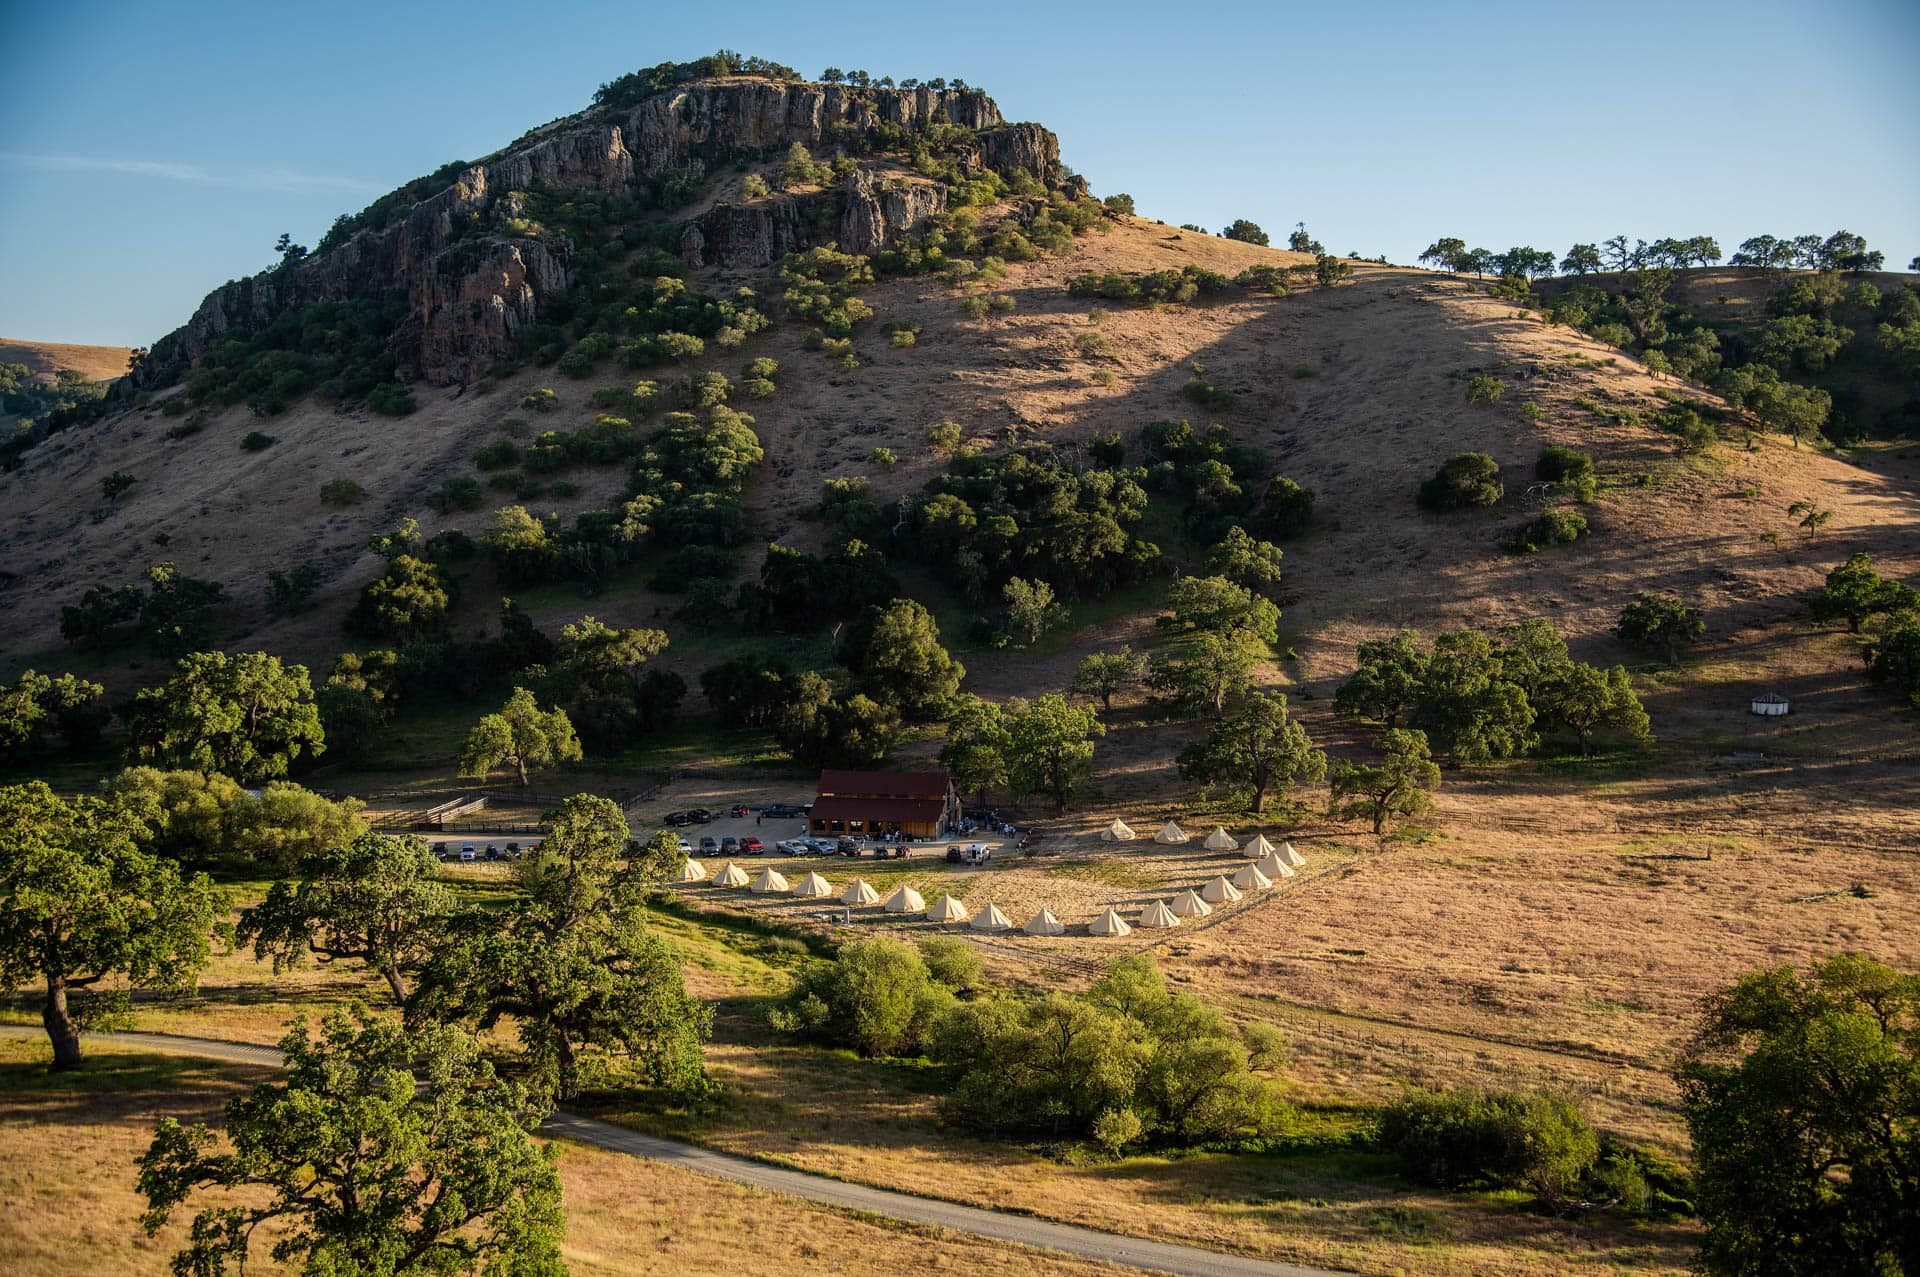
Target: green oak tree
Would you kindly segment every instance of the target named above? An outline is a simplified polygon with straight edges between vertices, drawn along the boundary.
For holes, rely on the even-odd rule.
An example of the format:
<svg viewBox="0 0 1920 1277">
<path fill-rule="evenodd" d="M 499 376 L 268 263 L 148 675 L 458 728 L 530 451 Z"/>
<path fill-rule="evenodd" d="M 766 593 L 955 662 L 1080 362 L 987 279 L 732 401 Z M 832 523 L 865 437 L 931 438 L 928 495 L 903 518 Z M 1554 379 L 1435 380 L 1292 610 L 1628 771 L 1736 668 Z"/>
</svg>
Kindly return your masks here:
<svg viewBox="0 0 1920 1277">
<path fill-rule="evenodd" d="M 1623 643 L 1631 647 L 1663 655 L 1670 666 L 1678 667 L 1681 648 L 1697 643 L 1705 635 L 1705 623 L 1696 610 L 1674 596 L 1642 593 L 1619 614 L 1614 633 Z"/>
<path fill-rule="evenodd" d="M 939 754 L 941 765 L 946 768 L 960 791 L 982 798 L 991 791 L 1005 787 L 1008 780 L 1008 756 L 1011 744 L 1006 715 L 1000 706 L 976 696 L 966 695 L 957 698 L 947 720 L 947 738 Z"/>
<path fill-rule="evenodd" d="M 531 691 L 516 687 L 501 711 L 484 716 L 469 733 L 458 762 L 461 776 L 484 777 L 498 767 L 511 766 L 516 770 L 522 785 L 529 785 L 529 768 L 553 766 L 582 758 L 582 750 L 568 715 L 559 708 L 542 711 Z"/>
<path fill-rule="evenodd" d="M 1264 812 L 1270 794 L 1284 800 L 1296 783 L 1319 780 L 1326 773 L 1326 754 L 1314 747 L 1304 728 L 1290 718 L 1285 695 L 1254 693 L 1211 726 L 1206 737 L 1179 754 L 1178 765 L 1183 779 L 1220 788 L 1230 799 L 1257 814 Z"/>
<path fill-rule="evenodd" d="M 449 887 L 435 880 L 439 864 L 423 839 L 408 835 L 368 834 L 306 854 L 297 865 L 297 880 L 274 882 L 263 902 L 242 912 L 237 934 L 239 943 L 252 944 L 256 958 L 271 961 L 276 974 L 301 964 L 310 955 L 322 964 L 343 960 L 357 961 L 386 981 L 397 1004 L 406 1003 L 409 973 L 424 965 L 445 921 L 455 910 Z"/>
<path fill-rule="evenodd" d="M 1038 793 L 1048 795 L 1064 812 L 1077 785 L 1091 774 L 1095 739 L 1106 732 L 1092 707 L 1072 705 L 1060 694 L 1046 694 L 1032 701 L 1011 701 L 1006 708 L 1008 741 L 1006 757 L 1009 789 L 1017 796 Z"/>
<path fill-rule="evenodd" d="M 1555 667 L 1532 697 L 1541 721 L 1566 727 L 1574 733 L 1583 756 L 1589 754 L 1595 733 L 1605 731 L 1636 747 L 1652 743 L 1649 717 L 1634 691 L 1627 670 L 1619 665 L 1605 671 L 1586 664 L 1569 661 Z"/>
<path fill-rule="evenodd" d="M 1693 1144 L 1695 1201 L 1706 1227 L 1698 1264 L 1708 1274 L 1791 1276 L 1920 1272 L 1920 1070 L 1920 979 L 1865 958 L 1843 954 L 1801 972 L 1784 965 L 1750 973 L 1707 1001 L 1704 1023 L 1677 1063 L 1676 1075 Z"/>
<path fill-rule="evenodd" d="M 942 647 L 938 625 L 925 607 L 916 601 L 899 599 L 872 610 L 848 641 L 844 658 L 850 669 L 863 676 L 873 697 L 896 705 L 904 717 L 917 721 L 930 721 L 944 714 L 965 675 L 965 668 Z"/>
<path fill-rule="evenodd" d="M 1871 554 L 1858 551 L 1828 574 L 1823 591 L 1812 602 L 1813 617 L 1820 621 L 1845 620 L 1850 631 L 1858 633 L 1863 624 L 1876 615 L 1888 615 L 1920 607 L 1920 593 L 1904 583 L 1881 577 L 1874 568 Z"/>
<path fill-rule="evenodd" d="M 625 1065 L 640 1081 L 677 1092 L 696 1093 L 707 1089 L 700 1046 L 711 1031 L 712 1010 L 688 996 L 674 948 L 647 928 L 645 896 L 682 861 L 677 841 L 650 845 L 645 854 L 625 864 L 630 832 L 616 803 L 584 793 L 567 799 L 551 818 L 538 850 L 511 866 L 525 896 L 500 910 L 468 913 L 450 924 L 418 982 L 408 1009 L 415 1015 L 473 1021 L 483 1032 L 506 1020 L 516 1026 L 530 1072 L 564 1099 Z"/>
<path fill-rule="evenodd" d="M 1225 578 L 1243 588 L 1256 592 L 1270 590 L 1278 586 L 1282 575 L 1280 565 L 1283 553 L 1279 547 L 1269 542 L 1257 539 L 1236 524 L 1229 529 L 1222 539 L 1208 550 L 1205 567 L 1210 575 Z"/>
<path fill-rule="evenodd" d="M 1124 645 L 1115 651 L 1093 653 L 1082 659 L 1076 668 L 1071 690 L 1084 695 L 1099 697 L 1104 712 L 1111 712 L 1113 694 L 1138 683 L 1147 675 L 1148 657 Z"/>
<path fill-rule="evenodd" d="M 208 1128 L 163 1119 L 139 1165 L 138 1190 L 147 1202 L 142 1222 L 151 1236 L 193 1198 L 215 1197 L 195 1214 L 185 1247 L 173 1260 L 175 1273 L 211 1276 L 246 1269 L 259 1228 L 274 1239 L 269 1258 L 304 1274 L 419 1276 L 481 1272 L 533 1277 L 556 1277 L 567 1272 L 559 1251 L 564 1232 L 562 1191 L 552 1152 L 530 1136 L 548 1106 L 523 1086 L 497 1077 L 476 1040 L 456 1027 L 432 1024 L 411 1033 L 392 1021 L 336 1012 L 315 1033 L 302 1022 L 280 1042 L 289 1070 L 285 1082 L 264 1083 L 227 1104 L 225 1141 Z"/>
<path fill-rule="evenodd" d="M 1378 743 L 1383 758 L 1378 765 L 1358 765 L 1337 761 L 1330 770 L 1332 801 L 1329 814 L 1342 819 L 1368 819 L 1376 836 L 1382 832 L 1388 819 L 1414 817 L 1431 809 L 1431 790 L 1441 782 L 1439 768 L 1432 762 L 1425 733 L 1408 729 L 1393 729 L 1383 733 Z"/>
<path fill-rule="evenodd" d="M 139 822 L 112 802 L 89 797 L 65 800 L 38 781 L 0 789 L 0 978 L 9 988 L 31 981 L 43 984 L 42 1020 L 52 1043 L 55 1068 L 73 1068 L 81 1062 L 79 1023 L 112 1006 L 113 998 L 75 1008 L 69 997 L 117 976 L 134 988 L 185 989 L 205 966 L 222 900 L 206 875 L 183 876 L 175 863 L 139 848 Z"/>
<path fill-rule="evenodd" d="M 166 684 L 137 693 L 128 721 L 129 748 L 136 760 L 221 774 L 248 784 L 286 775 L 294 761 L 324 752 L 324 734 L 306 667 L 286 664 L 265 653 L 196 652 L 181 660 Z"/>
</svg>

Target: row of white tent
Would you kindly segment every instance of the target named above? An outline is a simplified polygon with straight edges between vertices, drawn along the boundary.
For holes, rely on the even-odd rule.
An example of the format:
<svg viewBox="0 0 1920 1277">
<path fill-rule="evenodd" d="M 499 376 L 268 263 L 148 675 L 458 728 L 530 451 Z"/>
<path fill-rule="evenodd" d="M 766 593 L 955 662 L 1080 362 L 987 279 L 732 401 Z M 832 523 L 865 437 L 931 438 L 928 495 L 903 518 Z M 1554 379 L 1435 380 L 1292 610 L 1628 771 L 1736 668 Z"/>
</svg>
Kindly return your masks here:
<svg viewBox="0 0 1920 1277">
<path fill-rule="evenodd" d="M 929 920 L 944 923 L 964 923 L 978 931 L 994 932 L 1014 930 L 1016 924 L 996 905 L 990 904 L 977 916 L 952 894 L 944 895 L 930 908 L 921 894 L 910 886 L 901 886 L 884 899 L 865 879 L 855 878 L 839 896 L 840 903 L 856 907 L 880 907 L 888 912 L 906 915 L 925 914 Z M 818 872 L 810 872 L 791 886 L 784 875 L 768 867 L 755 879 L 731 860 L 711 880 L 716 886 L 748 889 L 755 894 L 784 894 L 806 899 L 824 899 L 835 895 L 833 884 Z M 1021 928 L 1026 934 L 1045 936 L 1061 935 L 1067 929 L 1050 910 L 1043 909 Z M 696 860 L 688 859 L 677 876 L 678 883 L 690 884 L 708 880 L 708 871 Z"/>
<path fill-rule="evenodd" d="M 1141 913 L 1137 924 L 1155 929 L 1178 926 L 1183 918 L 1209 916 L 1215 905 L 1237 902 L 1248 892 L 1272 889 L 1276 880 L 1293 877 L 1305 860 L 1288 842 L 1230 875 L 1216 877 L 1197 891 L 1189 889 L 1169 901 L 1154 901 Z M 949 893 L 929 908 L 923 896 L 910 886 L 901 886 L 884 899 L 865 879 L 856 878 L 839 896 L 840 903 L 853 907 L 880 907 L 888 912 L 907 915 L 925 914 L 930 921 L 965 925 L 983 932 L 1013 931 L 1015 923 L 995 904 L 976 915 Z M 826 899 L 836 895 L 834 885 L 817 871 L 810 871 L 796 885 L 770 866 L 756 878 L 730 860 L 711 879 L 715 886 L 746 889 L 756 894 L 780 894 L 806 899 Z M 1133 929 L 1111 906 L 1088 927 L 1090 935 L 1123 937 Z M 1019 929 L 1029 935 L 1052 936 L 1063 934 L 1066 928 L 1049 909 L 1043 909 Z M 676 878 L 681 885 L 708 881 L 709 873 L 698 860 L 687 859 Z"/>
<path fill-rule="evenodd" d="M 1277 849 L 1264 835 L 1257 832 L 1245 847 L 1222 826 L 1218 826 L 1203 840 L 1202 845 L 1207 850 L 1220 852 L 1243 850 L 1250 858 L 1259 859 L 1270 855 Z M 1170 820 L 1151 838 L 1154 842 L 1166 845 L 1182 845 L 1192 841 L 1190 836 L 1176 821 Z M 1117 818 L 1101 832 L 1100 837 L 1106 841 L 1124 842 L 1137 840 L 1140 836 L 1121 819 Z M 1281 844 L 1291 853 L 1291 845 Z"/>
</svg>

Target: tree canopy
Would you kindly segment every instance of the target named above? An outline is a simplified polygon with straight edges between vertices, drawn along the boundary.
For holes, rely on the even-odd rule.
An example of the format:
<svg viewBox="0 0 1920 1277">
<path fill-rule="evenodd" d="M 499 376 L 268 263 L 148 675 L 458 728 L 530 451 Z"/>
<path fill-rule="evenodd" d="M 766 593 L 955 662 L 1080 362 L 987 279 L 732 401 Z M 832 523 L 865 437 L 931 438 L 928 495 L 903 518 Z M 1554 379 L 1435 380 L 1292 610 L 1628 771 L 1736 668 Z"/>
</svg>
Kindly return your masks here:
<svg viewBox="0 0 1920 1277">
<path fill-rule="evenodd" d="M 226 775 L 248 785 L 287 774 L 294 761 L 324 753 L 324 734 L 306 666 L 283 666 L 279 658 L 262 653 L 195 652 L 181 660 L 166 684 L 137 693 L 128 722 L 130 750 L 138 760 Z"/>
<path fill-rule="evenodd" d="M 522 785 L 529 784 L 529 769 L 580 760 L 583 753 L 568 715 L 559 708 L 542 711 L 531 691 L 516 687 L 501 710 L 483 717 L 469 733 L 460 757 L 459 769 L 462 776 L 482 777 L 502 766 L 514 766 Z"/>
<path fill-rule="evenodd" d="M 1209 728 L 1206 738 L 1181 752 L 1178 762 L 1182 778 L 1209 786 L 1217 786 L 1228 798 L 1256 814 L 1264 812 L 1268 796 L 1276 793 L 1283 801 L 1294 784 L 1319 780 L 1326 772 L 1325 754 L 1313 746 L 1304 728 L 1289 717 L 1285 695 L 1254 693 Z"/>
</svg>

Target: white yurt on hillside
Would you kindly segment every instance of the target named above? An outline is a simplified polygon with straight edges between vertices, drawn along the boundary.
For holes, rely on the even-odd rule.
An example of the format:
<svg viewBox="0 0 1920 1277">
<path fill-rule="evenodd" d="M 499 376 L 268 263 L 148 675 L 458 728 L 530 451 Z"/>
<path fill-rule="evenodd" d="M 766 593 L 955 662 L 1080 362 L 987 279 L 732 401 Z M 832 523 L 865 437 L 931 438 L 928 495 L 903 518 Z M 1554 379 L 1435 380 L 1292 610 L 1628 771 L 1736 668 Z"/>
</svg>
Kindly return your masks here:
<svg viewBox="0 0 1920 1277">
<path fill-rule="evenodd" d="M 784 876 L 772 868 L 767 868 L 751 885 L 750 890 L 756 894 L 783 894 L 789 891 L 790 885 Z"/>
<path fill-rule="evenodd" d="M 1174 845 L 1184 844 L 1189 841 L 1188 836 L 1175 821 L 1169 820 L 1155 836 L 1154 841 L 1161 844 Z"/>
<path fill-rule="evenodd" d="M 1122 919 L 1115 909 L 1111 907 L 1089 925 L 1089 934 L 1096 936 L 1109 937 L 1125 936 L 1131 932 L 1132 927 Z"/>
<path fill-rule="evenodd" d="M 716 886 L 731 888 L 747 887 L 752 880 L 745 870 L 729 860 L 713 880 Z"/>
<path fill-rule="evenodd" d="M 969 926 L 973 929 L 986 932 L 999 932 L 1012 929 L 1013 924 L 1010 918 L 996 905 L 990 904 L 969 922 Z"/>
<path fill-rule="evenodd" d="M 1058 936 L 1065 932 L 1065 925 L 1048 909 L 1044 908 L 1023 927 L 1024 934 L 1035 936 Z"/>
<path fill-rule="evenodd" d="M 1168 928 L 1177 927 L 1180 923 L 1180 918 L 1164 900 L 1156 900 L 1144 910 L 1138 920 L 1138 925 L 1150 928 Z"/>
<path fill-rule="evenodd" d="M 1112 841 L 1133 841 L 1137 835 L 1123 820 L 1117 818 L 1102 831 L 1100 836 L 1103 840 Z"/>
<path fill-rule="evenodd" d="M 1249 863 L 1236 872 L 1231 879 L 1232 884 L 1242 891 L 1270 889 L 1273 885 L 1272 881 L 1260 868 L 1257 864 Z"/>
<path fill-rule="evenodd" d="M 1213 911 L 1212 906 L 1190 888 L 1176 897 L 1171 903 L 1171 911 L 1182 918 L 1207 916 Z"/>
<path fill-rule="evenodd" d="M 901 886 L 885 900 L 883 907 L 887 912 L 905 914 L 915 914 L 923 912 L 926 907 L 923 897 L 911 887 Z"/>
<path fill-rule="evenodd" d="M 709 873 L 699 860 L 688 858 L 675 876 L 675 881 L 684 884 L 697 883 L 708 879 Z"/>
<path fill-rule="evenodd" d="M 1257 833 L 1254 838 L 1244 846 L 1243 851 L 1247 856 L 1256 860 L 1271 855 L 1275 848 L 1266 838 L 1264 834 Z"/>
<path fill-rule="evenodd" d="M 1211 851 L 1222 852 L 1237 850 L 1240 844 L 1221 826 L 1217 826 L 1215 830 L 1207 836 L 1203 843 L 1204 848 Z"/>
<path fill-rule="evenodd" d="M 811 870 L 802 880 L 793 887 L 791 894 L 798 898 L 823 899 L 832 896 L 835 889 L 828 879 L 817 872 Z"/>
<path fill-rule="evenodd" d="M 863 879 L 856 878 L 846 889 L 841 898 L 842 903 L 852 906 L 870 906 L 880 903 L 880 897 L 876 890 Z"/>
<path fill-rule="evenodd" d="M 1219 876 L 1207 883 L 1201 890 L 1200 895 L 1203 900 L 1214 904 L 1231 903 L 1242 898 L 1242 892 L 1226 876 Z"/>
<path fill-rule="evenodd" d="M 1276 854 L 1290 866 L 1296 868 L 1304 867 L 1307 862 L 1303 855 L 1298 852 L 1289 841 L 1281 844 Z"/>
<path fill-rule="evenodd" d="M 927 910 L 927 916 L 930 921 L 941 923 L 959 923 L 967 921 L 971 915 L 964 904 L 948 893 Z"/>
</svg>

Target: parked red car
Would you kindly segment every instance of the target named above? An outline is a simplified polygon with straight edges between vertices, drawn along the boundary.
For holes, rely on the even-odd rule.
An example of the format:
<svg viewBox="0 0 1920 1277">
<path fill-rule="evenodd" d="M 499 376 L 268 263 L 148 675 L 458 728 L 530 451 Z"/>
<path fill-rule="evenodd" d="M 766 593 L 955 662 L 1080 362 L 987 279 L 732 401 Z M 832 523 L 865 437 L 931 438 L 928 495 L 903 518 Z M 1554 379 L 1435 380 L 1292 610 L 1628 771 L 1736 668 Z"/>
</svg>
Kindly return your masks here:
<svg viewBox="0 0 1920 1277">
<path fill-rule="evenodd" d="M 729 815 L 735 818 L 739 818 L 750 814 L 750 809 L 745 803 L 737 803 L 730 808 Z"/>
<path fill-rule="evenodd" d="M 761 841 L 755 836 L 746 836 L 740 840 L 740 850 L 742 854 L 751 855 L 759 855 L 764 854 L 765 848 Z"/>
</svg>

